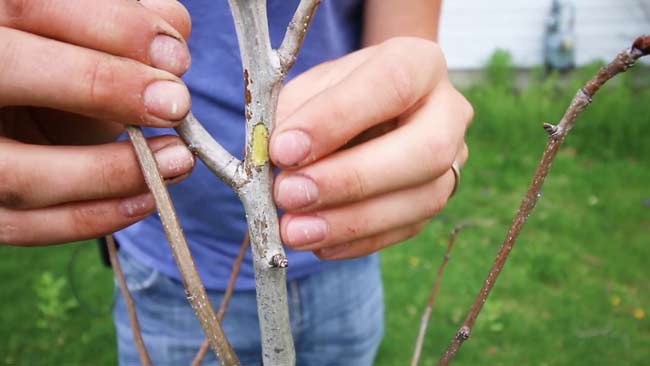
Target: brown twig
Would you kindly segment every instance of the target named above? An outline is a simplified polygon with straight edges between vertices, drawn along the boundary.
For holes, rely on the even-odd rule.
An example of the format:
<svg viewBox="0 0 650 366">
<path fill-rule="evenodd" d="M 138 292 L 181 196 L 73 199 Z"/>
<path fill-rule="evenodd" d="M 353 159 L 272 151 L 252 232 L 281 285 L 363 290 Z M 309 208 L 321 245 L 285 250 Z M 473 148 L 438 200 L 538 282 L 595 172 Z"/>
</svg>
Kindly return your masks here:
<svg viewBox="0 0 650 366">
<path fill-rule="evenodd" d="M 463 222 L 455 226 L 450 235 L 446 252 L 442 262 L 437 272 L 432 290 L 426 307 L 421 319 L 420 327 L 411 364 L 413 366 L 417 366 L 419 362 L 420 356 L 430 317 L 440 286 L 442 277 L 447 264 L 450 258 L 450 254 L 455 244 L 458 233 L 471 224 Z"/>
<path fill-rule="evenodd" d="M 197 270 L 168 192 L 163 179 L 160 174 L 153 154 L 140 128 L 135 126 L 127 126 L 127 131 L 134 147 L 146 182 L 154 197 L 160 218 L 182 278 L 188 300 L 192 306 L 219 360 L 225 365 L 239 365 L 239 361 L 224 333 L 218 321 Z"/>
<path fill-rule="evenodd" d="M 448 365 L 464 342 L 470 337 L 474 324 L 496 281 L 527 219 L 534 208 L 540 196 L 541 188 L 557 153 L 566 136 L 575 123 L 578 116 L 590 103 L 596 92 L 610 79 L 619 73 L 627 70 L 641 57 L 650 53 L 650 35 L 638 37 L 631 47 L 619 53 L 613 61 L 604 67 L 582 88 L 578 91 L 558 125 L 544 124 L 544 128 L 550 134 L 546 147 L 531 184 L 501 247 L 494 263 L 466 319 L 439 362 L 440 365 Z"/>
<path fill-rule="evenodd" d="M 221 302 L 220 307 L 217 313 L 217 320 L 221 323 L 224 317 L 234 290 L 234 287 L 239 274 L 242 263 L 250 243 L 250 237 L 247 231 L 246 233 L 237 257 L 234 262 L 233 266 L 227 287 Z M 190 366 L 200 366 L 209 349 L 210 344 L 207 339 L 206 339 L 192 362 Z"/>
<path fill-rule="evenodd" d="M 133 299 L 126 282 L 117 254 L 115 242 L 112 235 L 107 235 L 106 238 L 110 263 L 116 277 L 117 282 L 125 302 L 127 309 L 135 342 L 136 348 L 140 358 L 141 366 L 151 366 L 152 362 L 150 358 L 144 342 Z"/>
</svg>

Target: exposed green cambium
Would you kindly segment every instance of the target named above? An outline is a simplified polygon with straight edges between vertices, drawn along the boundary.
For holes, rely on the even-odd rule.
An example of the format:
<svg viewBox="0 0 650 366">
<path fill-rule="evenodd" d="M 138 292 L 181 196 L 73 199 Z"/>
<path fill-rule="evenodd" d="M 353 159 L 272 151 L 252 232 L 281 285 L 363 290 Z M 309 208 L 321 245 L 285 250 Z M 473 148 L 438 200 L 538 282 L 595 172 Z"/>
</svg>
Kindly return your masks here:
<svg viewBox="0 0 650 366">
<path fill-rule="evenodd" d="M 269 159 L 269 154 L 268 150 L 269 142 L 269 133 L 267 128 L 263 123 L 259 123 L 254 126 L 253 131 L 252 158 L 251 156 L 252 161 L 255 166 L 261 166 L 267 163 Z"/>
</svg>

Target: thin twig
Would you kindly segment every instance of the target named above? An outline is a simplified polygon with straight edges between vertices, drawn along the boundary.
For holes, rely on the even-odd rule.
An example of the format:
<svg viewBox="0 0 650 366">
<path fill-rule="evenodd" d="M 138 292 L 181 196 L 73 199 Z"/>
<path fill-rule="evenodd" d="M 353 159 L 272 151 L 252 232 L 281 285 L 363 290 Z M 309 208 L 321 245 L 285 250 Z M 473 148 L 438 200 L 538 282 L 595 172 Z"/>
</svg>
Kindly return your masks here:
<svg viewBox="0 0 650 366">
<path fill-rule="evenodd" d="M 417 366 L 419 362 L 422 348 L 430 317 L 440 286 L 442 277 L 447 264 L 450 258 L 450 254 L 455 244 L 458 233 L 471 224 L 463 222 L 455 226 L 450 235 L 446 252 L 442 262 L 437 272 L 432 290 L 426 307 L 421 319 L 420 327 L 411 364 L 413 366 Z"/>
<path fill-rule="evenodd" d="M 285 74 L 289 71 L 295 62 L 299 51 L 304 41 L 307 31 L 311 24 L 315 12 L 322 0 L 302 0 L 299 5 L 293 17 L 288 26 L 282 43 L 278 49 L 278 54 L 280 58 L 282 73 Z"/>
<path fill-rule="evenodd" d="M 143 340 L 140 325 L 138 320 L 134 302 L 125 279 L 117 254 L 115 242 L 112 235 L 107 235 L 106 238 L 108 253 L 111 266 L 115 274 L 117 282 L 125 302 L 127 309 L 135 342 L 136 348 L 140 358 L 141 366 L 151 366 L 152 362 L 149 355 Z"/>
<path fill-rule="evenodd" d="M 218 321 L 197 270 L 168 192 L 163 179 L 160 174 L 153 154 L 146 141 L 141 129 L 135 126 L 127 126 L 127 131 L 134 147 L 146 182 L 154 197 L 160 218 L 182 278 L 188 299 L 194 310 L 219 360 L 225 365 L 239 365 L 239 361 L 224 333 Z"/>
<path fill-rule="evenodd" d="M 469 339 L 474 324 L 496 281 L 527 219 L 534 208 L 540 196 L 541 188 L 559 148 L 580 114 L 590 103 L 596 92 L 610 79 L 619 73 L 627 70 L 641 57 L 650 53 L 650 36 L 642 36 L 637 38 L 631 47 L 619 53 L 613 61 L 604 67 L 582 88 L 578 91 L 558 125 L 545 124 L 544 127 L 549 134 L 549 138 L 546 147 L 531 184 L 501 247 L 494 263 L 465 321 L 453 339 L 450 345 L 438 363 L 444 366 L 449 364 L 465 340 Z"/>
<path fill-rule="evenodd" d="M 198 156 L 209 169 L 225 183 L 234 188 L 239 187 L 245 182 L 246 178 L 242 170 L 242 162 L 229 153 L 226 149 L 213 138 L 191 112 L 190 112 L 180 124 L 175 129 L 188 146 L 188 148 Z"/>
<path fill-rule="evenodd" d="M 221 323 L 224 317 L 233 293 L 235 284 L 239 274 L 242 263 L 249 246 L 250 241 L 250 237 L 247 230 L 239 252 L 233 264 L 233 266 L 227 287 L 221 302 L 220 307 L 216 315 L 219 322 Z M 200 366 L 209 349 L 210 344 L 207 339 L 206 339 L 192 362 L 190 366 Z"/>
</svg>

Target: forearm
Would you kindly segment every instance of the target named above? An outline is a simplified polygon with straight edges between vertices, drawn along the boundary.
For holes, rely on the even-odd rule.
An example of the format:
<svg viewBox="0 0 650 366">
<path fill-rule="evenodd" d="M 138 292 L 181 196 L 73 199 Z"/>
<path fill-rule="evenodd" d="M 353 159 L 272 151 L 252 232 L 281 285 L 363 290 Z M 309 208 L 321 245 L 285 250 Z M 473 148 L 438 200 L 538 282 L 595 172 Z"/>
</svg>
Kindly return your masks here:
<svg viewBox="0 0 650 366">
<path fill-rule="evenodd" d="M 367 46 L 379 43 L 389 38 L 399 36 L 410 36 L 423 38 L 437 41 L 438 37 L 438 31 L 442 0 L 366 0 L 365 4 L 363 38 L 363 45 Z"/>
</svg>

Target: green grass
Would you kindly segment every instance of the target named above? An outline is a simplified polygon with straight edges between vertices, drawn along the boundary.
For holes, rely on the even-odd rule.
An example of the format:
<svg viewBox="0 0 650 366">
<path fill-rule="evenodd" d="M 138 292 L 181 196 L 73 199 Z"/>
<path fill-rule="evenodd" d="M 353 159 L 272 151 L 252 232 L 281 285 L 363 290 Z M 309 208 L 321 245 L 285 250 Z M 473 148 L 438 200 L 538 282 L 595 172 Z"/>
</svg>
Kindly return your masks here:
<svg viewBox="0 0 650 366">
<path fill-rule="evenodd" d="M 638 68 L 601 92 L 569 137 L 552 170 L 542 196 L 472 334 L 457 357 L 456 365 L 647 365 L 650 359 L 650 267 L 646 263 L 650 249 L 650 147 L 646 142 L 650 137 L 650 70 Z M 396 366 L 409 364 L 419 320 L 446 245 L 449 231 L 459 222 L 470 218 L 478 224 L 461 233 L 445 275 L 426 339 L 422 365 L 433 365 L 460 325 L 487 272 L 531 178 L 546 139 L 540 122 L 557 120 L 580 82 L 593 72 L 593 66 L 577 72 L 569 79 L 533 77 L 530 87 L 516 91 L 509 80 L 508 60 L 494 61 L 486 84 L 465 91 L 476 108 L 476 117 L 468 137 L 471 153 L 459 193 L 419 237 L 384 251 L 383 262 L 387 302 L 387 333 L 377 361 L 377 366 Z M 0 246 L 0 300 L 0 365 L 110 365 L 116 363 L 114 331 L 110 314 L 113 284 L 110 271 L 100 266 L 95 245 L 83 243 L 49 248 L 27 249 Z M 68 276 L 72 256 L 73 281 Z M 72 287 L 77 288 L 78 300 L 72 295 Z"/>
</svg>

